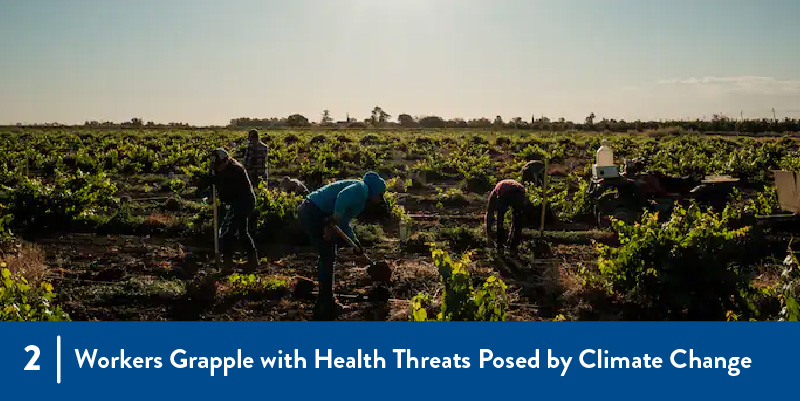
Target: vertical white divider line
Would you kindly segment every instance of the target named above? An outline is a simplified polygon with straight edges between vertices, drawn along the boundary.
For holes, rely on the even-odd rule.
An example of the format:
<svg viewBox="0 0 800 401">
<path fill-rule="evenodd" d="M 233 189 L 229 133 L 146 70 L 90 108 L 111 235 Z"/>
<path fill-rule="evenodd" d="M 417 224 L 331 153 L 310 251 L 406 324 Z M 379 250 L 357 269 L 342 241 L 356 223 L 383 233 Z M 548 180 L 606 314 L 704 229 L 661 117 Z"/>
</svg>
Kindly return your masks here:
<svg viewBox="0 0 800 401">
<path fill-rule="evenodd" d="M 61 337 L 57 335 L 57 356 L 56 354 L 57 360 L 57 384 L 61 384 Z"/>
</svg>

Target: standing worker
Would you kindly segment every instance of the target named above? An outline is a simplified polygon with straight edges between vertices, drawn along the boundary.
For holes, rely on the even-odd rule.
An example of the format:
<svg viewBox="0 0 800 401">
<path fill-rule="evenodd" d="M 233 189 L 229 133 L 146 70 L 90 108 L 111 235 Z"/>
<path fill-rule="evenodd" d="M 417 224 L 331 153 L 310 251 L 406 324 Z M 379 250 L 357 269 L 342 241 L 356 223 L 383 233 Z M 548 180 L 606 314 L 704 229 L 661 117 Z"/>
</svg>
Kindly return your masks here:
<svg viewBox="0 0 800 401">
<path fill-rule="evenodd" d="M 495 242 L 495 248 L 502 255 L 504 247 L 509 236 L 510 236 L 510 253 L 514 255 L 521 240 L 521 235 L 527 210 L 531 205 L 526 195 L 525 187 L 516 180 L 507 179 L 499 182 L 491 192 L 489 196 L 485 218 L 485 227 L 488 239 Z M 512 209 L 513 215 L 511 231 L 510 235 L 505 232 L 504 221 L 505 215 L 509 208 Z M 496 227 L 496 232 L 492 230 Z"/>
<path fill-rule="evenodd" d="M 234 247 L 237 231 L 242 245 L 247 252 L 248 260 L 247 268 L 252 271 L 258 267 L 258 254 L 253 240 L 249 231 L 248 221 L 254 212 L 256 199 L 247 173 L 242 165 L 230 156 L 226 150 L 219 148 L 212 151 L 212 164 L 213 174 L 201 183 L 199 191 L 203 191 L 213 184 L 216 188 L 218 196 L 226 211 L 220 227 L 220 245 L 225 272 L 230 272 L 233 267 L 233 259 Z"/>
<path fill-rule="evenodd" d="M 300 222 L 319 256 L 317 266 L 318 271 L 319 293 L 314 309 L 315 320 L 335 320 L 341 307 L 334 297 L 333 289 L 335 260 L 338 246 L 347 242 L 337 234 L 337 231 L 344 233 L 355 245 L 354 253 L 364 256 L 364 251 L 350 225 L 350 220 L 360 214 L 364 209 L 368 202 L 375 204 L 382 202 L 387 183 L 376 172 L 367 172 L 361 181 L 354 179 L 337 181 L 323 187 L 308 195 L 298 208 Z"/>
<path fill-rule="evenodd" d="M 267 145 L 260 141 L 258 131 L 253 129 L 248 132 L 248 146 L 244 154 L 243 163 L 251 182 L 252 188 L 257 188 L 261 181 L 268 179 L 267 165 L 268 151 Z"/>
</svg>

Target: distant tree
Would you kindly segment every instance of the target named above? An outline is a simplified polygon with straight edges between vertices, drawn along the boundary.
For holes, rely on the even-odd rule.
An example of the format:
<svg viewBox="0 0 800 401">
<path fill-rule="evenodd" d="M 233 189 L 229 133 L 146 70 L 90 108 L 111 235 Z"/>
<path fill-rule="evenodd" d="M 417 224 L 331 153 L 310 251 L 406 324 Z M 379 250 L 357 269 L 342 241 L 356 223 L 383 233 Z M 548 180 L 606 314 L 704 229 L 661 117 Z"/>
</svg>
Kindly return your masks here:
<svg viewBox="0 0 800 401">
<path fill-rule="evenodd" d="M 587 116 L 585 120 L 586 124 L 590 126 L 593 125 L 594 118 L 596 118 L 595 114 L 593 112 L 588 116 Z"/>
<path fill-rule="evenodd" d="M 464 128 L 468 126 L 468 124 L 464 119 L 460 117 L 457 117 L 447 121 L 446 126 L 448 128 Z"/>
<path fill-rule="evenodd" d="M 421 127 L 428 128 L 443 128 L 445 125 L 445 121 L 441 117 L 435 116 L 428 116 L 419 119 L 419 123 Z"/>
<path fill-rule="evenodd" d="M 387 122 L 390 117 L 391 116 L 378 106 L 376 106 L 371 113 L 372 114 L 371 121 L 374 126 L 377 126 Z"/>
<path fill-rule="evenodd" d="M 514 123 L 515 128 L 523 125 L 523 121 L 521 117 L 514 117 L 512 120 L 513 125 Z"/>
<path fill-rule="evenodd" d="M 308 126 L 309 124 L 309 120 L 305 117 L 299 114 L 294 114 L 289 116 L 286 120 L 286 124 L 291 127 L 299 127 Z"/>
<path fill-rule="evenodd" d="M 498 117 L 497 115 L 494 121 L 494 124 L 498 126 L 502 126 L 504 123 L 502 117 L 498 115 Z"/>
<path fill-rule="evenodd" d="M 413 127 L 415 124 L 414 118 L 410 115 L 406 114 L 400 114 L 398 117 L 398 122 L 401 126 L 406 127 Z"/>
<path fill-rule="evenodd" d="M 320 123 L 323 125 L 325 125 L 329 124 L 333 121 L 331 117 L 330 116 L 329 110 L 325 109 L 327 110 L 323 110 L 323 111 Z"/>
<path fill-rule="evenodd" d="M 712 121 L 713 122 L 726 122 L 730 119 L 728 117 L 723 114 L 713 114 Z M 762 119 L 762 122 L 766 122 L 766 119 Z"/>
</svg>

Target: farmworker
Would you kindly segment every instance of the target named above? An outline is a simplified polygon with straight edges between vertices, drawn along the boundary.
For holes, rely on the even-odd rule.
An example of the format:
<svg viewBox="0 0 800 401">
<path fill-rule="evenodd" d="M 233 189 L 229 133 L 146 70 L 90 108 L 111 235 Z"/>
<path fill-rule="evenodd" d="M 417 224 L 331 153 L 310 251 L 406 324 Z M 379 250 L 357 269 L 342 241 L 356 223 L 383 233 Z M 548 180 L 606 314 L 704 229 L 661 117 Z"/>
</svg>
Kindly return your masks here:
<svg viewBox="0 0 800 401">
<path fill-rule="evenodd" d="M 494 243 L 495 249 L 502 255 L 506 241 L 510 238 L 510 254 L 516 254 L 518 245 L 521 241 L 521 236 L 527 209 L 532 206 L 526 195 L 525 188 L 521 183 L 512 179 L 506 179 L 499 182 L 491 192 L 489 196 L 485 218 L 485 227 L 488 240 Z M 513 217 L 510 235 L 506 233 L 504 225 L 505 213 L 512 208 Z"/>
<path fill-rule="evenodd" d="M 252 187 L 256 188 L 262 180 L 268 180 L 267 165 L 268 149 L 267 145 L 260 141 L 258 131 L 253 129 L 248 132 L 249 143 L 243 158 L 243 164 L 247 172 L 251 182 Z"/>
<path fill-rule="evenodd" d="M 283 191 L 296 194 L 305 196 L 309 194 L 309 191 L 304 184 L 300 180 L 284 176 L 280 183 L 280 187 Z"/>
<path fill-rule="evenodd" d="M 523 184 L 531 182 L 541 187 L 543 185 L 544 167 L 544 162 L 540 160 L 532 160 L 525 164 L 522 169 L 522 182 Z"/>
<path fill-rule="evenodd" d="M 362 180 L 353 179 L 337 181 L 324 186 L 308 195 L 298 208 L 300 222 L 318 255 L 317 270 L 318 268 L 319 295 L 314 308 L 315 320 L 334 320 L 342 308 L 335 298 L 333 292 L 334 268 L 337 251 L 337 247 L 348 242 L 338 235 L 336 228 L 340 229 L 355 245 L 354 252 L 358 255 L 364 255 L 363 249 L 350 225 L 350 220 L 361 213 L 368 203 L 376 204 L 381 203 L 387 186 L 385 180 L 376 173 L 370 171 L 365 174 Z"/>
<path fill-rule="evenodd" d="M 241 244 L 247 252 L 248 258 L 247 270 L 255 270 L 258 266 L 258 254 L 250 232 L 248 222 L 255 210 L 256 198 L 247 173 L 242 165 L 230 156 L 226 150 L 219 148 L 212 151 L 212 175 L 204 179 L 200 186 L 199 190 L 205 190 L 212 184 L 216 186 L 218 196 L 225 209 L 224 217 L 220 225 L 220 250 L 222 254 L 225 271 L 230 272 L 233 267 L 233 260 L 234 246 L 237 232 Z"/>
</svg>

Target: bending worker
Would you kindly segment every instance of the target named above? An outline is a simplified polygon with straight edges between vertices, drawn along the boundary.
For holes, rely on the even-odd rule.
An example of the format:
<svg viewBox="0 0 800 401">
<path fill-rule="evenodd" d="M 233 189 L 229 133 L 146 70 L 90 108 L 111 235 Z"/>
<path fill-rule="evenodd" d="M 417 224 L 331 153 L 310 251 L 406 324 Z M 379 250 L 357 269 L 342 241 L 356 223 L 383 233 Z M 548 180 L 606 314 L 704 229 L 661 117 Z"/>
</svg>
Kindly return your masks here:
<svg viewBox="0 0 800 401">
<path fill-rule="evenodd" d="M 286 176 L 281 179 L 279 186 L 284 192 L 305 196 L 309 194 L 309 191 L 306 187 L 300 180 Z"/>
<path fill-rule="evenodd" d="M 356 254 L 363 255 L 363 250 L 350 225 L 350 220 L 361 213 L 368 202 L 379 203 L 383 200 L 383 195 L 386 189 L 386 182 L 376 172 L 367 172 L 361 180 L 342 180 L 327 185 L 309 194 L 299 207 L 299 219 L 306 233 L 319 256 L 317 265 L 319 286 L 319 295 L 314 310 L 315 320 L 333 320 L 338 314 L 339 305 L 334 296 L 333 289 L 335 260 L 338 246 L 348 242 L 338 234 L 343 233 L 353 242 Z"/>
<path fill-rule="evenodd" d="M 490 243 L 494 240 L 494 245 L 498 252 L 502 254 L 508 237 L 510 237 L 510 253 L 515 254 L 521 239 L 522 228 L 525 223 L 525 212 L 531 205 L 525 193 L 525 187 L 516 180 L 507 179 L 499 182 L 489 195 L 485 220 L 485 229 Z M 506 233 L 504 225 L 505 213 L 512 208 L 513 219 L 510 235 Z"/>
<path fill-rule="evenodd" d="M 198 190 L 203 191 L 213 184 L 217 190 L 218 196 L 226 211 L 220 226 L 220 246 L 225 270 L 230 271 L 233 267 L 233 259 L 234 247 L 237 231 L 242 245 L 248 253 L 248 270 L 255 270 L 258 266 L 258 257 L 256 247 L 249 231 L 248 221 L 254 212 L 256 200 L 248 175 L 243 166 L 237 161 L 229 156 L 228 152 L 221 148 L 213 150 L 212 157 L 212 166 L 213 172 L 210 177 L 205 177 Z"/>
<path fill-rule="evenodd" d="M 540 187 L 543 186 L 544 176 L 544 162 L 540 160 L 533 160 L 528 162 L 523 166 L 522 171 L 522 183 L 533 183 Z"/>
</svg>

